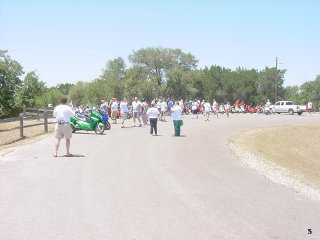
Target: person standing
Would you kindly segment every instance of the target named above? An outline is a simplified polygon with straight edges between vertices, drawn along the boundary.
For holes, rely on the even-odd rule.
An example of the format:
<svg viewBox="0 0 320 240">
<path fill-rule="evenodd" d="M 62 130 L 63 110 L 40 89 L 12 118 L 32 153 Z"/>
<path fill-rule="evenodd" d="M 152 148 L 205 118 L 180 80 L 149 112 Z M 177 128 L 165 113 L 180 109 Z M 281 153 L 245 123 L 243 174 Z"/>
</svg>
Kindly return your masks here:
<svg viewBox="0 0 320 240">
<path fill-rule="evenodd" d="M 132 103 L 132 108 L 133 116 L 134 128 L 136 125 L 135 126 L 136 118 L 138 119 L 139 123 L 139 127 L 143 127 L 142 126 L 141 122 L 140 117 L 141 103 L 138 99 L 139 98 L 135 97 L 133 102 Z"/>
<path fill-rule="evenodd" d="M 104 113 L 108 114 L 108 108 L 109 108 L 108 104 L 105 100 L 101 100 L 100 111 L 104 112 Z"/>
<path fill-rule="evenodd" d="M 156 103 L 155 108 L 156 106 L 158 110 L 161 114 L 161 110 L 162 104 L 161 103 L 161 99 L 156 99 L 155 102 Z M 161 116 L 160 114 L 158 120 L 161 120 Z"/>
<path fill-rule="evenodd" d="M 124 128 L 124 123 L 125 121 L 128 117 L 128 111 L 129 113 L 127 99 L 125 98 L 121 101 L 120 105 L 120 109 L 122 117 L 122 121 L 121 128 Z"/>
<path fill-rule="evenodd" d="M 182 98 L 179 102 L 179 106 L 180 106 L 182 110 L 182 115 L 184 112 L 184 102 Z"/>
<path fill-rule="evenodd" d="M 148 121 L 147 111 L 149 107 L 149 106 L 146 99 L 142 102 L 142 107 L 141 105 L 142 111 L 142 122 L 145 124 L 143 125 L 147 125 Z"/>
<path fill-rule="evenodd" d="M 180 136 L 181 130 L 181 126 L 183 125 L 182 116 L 182 110 L 180 106 L 178 101 L 176 101 L 174 107 L 171 108 L 171 116 L 173 121 L 175 134 L 173 135 L 176 136 Z"/>
<path fill-rule="evenodd" d="M 158 117 L 160 113 L 158 109 L 157 110 L 156 105 L 154 102 L 149 109 L 147 111 L 147 115 L 149 116 L 150 128 L 150 133 L 152 136 L 154 131 L 155 135 L 157 135 L 157 125 Z"/>
<path fill-rule="evenodd" d="M 167 101 L 167 104 L 168 110 L 172 110 L 171 109 L 174 105 L 174 103 L 172 99 L 170 97 Z"/>
<path fill-rule="evenodd" d="M 112 101 L 111 106 L 110 104 L 111 108 L 111 112 L 112 110 L 111 117 L 112 119 L 114 124 L 118 123 L 117 122 L 118 108 L 118 103 L 116 98 L 113 98 Z"/>
<path fill-rule="evenodd" d="M 227 117 L 229 117 L 230 109 L 230 104 L 231 103 L 227 102 L 225 109 Z"/>
<path fill-rule="evenodd" d="M 213 100 L 212 109 L 215 115 L 217 115 L 217 119 L 218 117 L 219 110 L 218 112 L 219 109 L 219 106 L 215 99 Z"/>
<path fill-rule="evenodd" d="M 167 109 L 167 104 L 165 100 L 162 100 L 161 105 L 160 122 L 161 121 L 165 121 L 165 116 Z"/>
<path fill-rule="evenodd" d="M 72 129 L 70 125 L 70 118 L 74 116 L 75 114 L 73 110 L 66 104 L 67 102 L 67 97 L 64 96 L 60 98 L 60 105 L 59 105 L 54 108 L 53 115 L 55 117 L 56 121 L 55 132 L 54 137 L 58 140 L 55 144 L 55 150 L 53 156 L 56 157 L 58 156 L 58 151 L 60 144 L 61 139 L 64 138 L 66 139 L 66 152 L 67 152 L 66 156 L 69 157 L 73 156 L 70 152 L 70 140 L 72 137 Z"/>
<path fill-rule="evenodd" d="M 205 101 L 204 105 L 205 119 L 206 117 L 205 121 L 209 121 L 209 117 L 211 109 L 211 106 L 208 100 L 206 101 Z"/>
<path fill-rule="evenodd" d="M 192 102 L 191 110 L 192 108 L 192 118 L 196 115 L 197 120 L 198 118 L 198 107 L 199 105 L 196 99 Z"/>
<path fill-rule="evenodd" d="M 311 115 L 312 107 L 312 103 L 310 100 L 307 105 L 307 112 L 308 110 L 310 117 Z"/>
</svg>

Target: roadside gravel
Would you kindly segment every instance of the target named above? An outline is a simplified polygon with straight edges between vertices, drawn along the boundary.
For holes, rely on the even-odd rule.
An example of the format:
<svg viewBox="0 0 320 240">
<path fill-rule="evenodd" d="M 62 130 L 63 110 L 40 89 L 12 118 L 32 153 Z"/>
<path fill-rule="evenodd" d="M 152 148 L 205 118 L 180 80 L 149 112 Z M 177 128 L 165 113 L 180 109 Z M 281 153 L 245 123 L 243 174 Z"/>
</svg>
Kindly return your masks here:
<svg viewBox="0 0 320 240">
<path fill-rule="evenodd" d="M 236 157 L 238 159 L 244 164 L 248 166 L 269 179 L 274 182 L 294 190 L 300 194 L 311 199 L 316 200 L 320 200 L 320 189 L 310 183 L 308 183 L 301 177 L 288 170 L 277 165 L 271 161 L 262 157 L 254 155 L 254 154 L 249 152 L 242 148 L 235 142 L 232 142 L 228 145 Z"/>
</svg>

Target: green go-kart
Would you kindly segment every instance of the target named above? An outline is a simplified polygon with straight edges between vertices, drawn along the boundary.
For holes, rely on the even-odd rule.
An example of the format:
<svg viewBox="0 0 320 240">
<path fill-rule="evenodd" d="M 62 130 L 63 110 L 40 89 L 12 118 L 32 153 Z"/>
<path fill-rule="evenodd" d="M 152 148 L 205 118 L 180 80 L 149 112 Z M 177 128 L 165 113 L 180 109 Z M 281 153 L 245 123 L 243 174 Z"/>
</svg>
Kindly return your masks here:
<svg viewBox="0 0 320 240">
<path fill-rule="evenodd" d="M 70 123 L 72 130 L 73 133 L 79 130 L 90 131 L 95 131 L 96 134 L 103 134 L 105 129 L 105 125 L 103 123 L 102 117 L 100 113 L 95 111 L 92 111 L 86 119 L 77 117 L 71 117 L 70 119 Z"/>
</svg>

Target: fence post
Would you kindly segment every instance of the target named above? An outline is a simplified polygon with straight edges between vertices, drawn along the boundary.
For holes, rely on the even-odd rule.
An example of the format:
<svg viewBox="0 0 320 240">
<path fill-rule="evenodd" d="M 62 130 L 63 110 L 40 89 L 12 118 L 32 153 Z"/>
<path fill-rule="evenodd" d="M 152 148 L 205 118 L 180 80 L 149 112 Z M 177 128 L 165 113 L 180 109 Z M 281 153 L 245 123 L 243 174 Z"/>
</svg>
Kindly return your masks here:
<svg viewBox="0 0 320 240">
<path fill-rule="evenodd" d="M 48 121 L 47 114 L 47 110 L 44 110 L 44 129 L 47 134 L 48 132 Z"/>
<path fill-rule="evenodd" d="M 20 117 L 19 115 L 20 119 L 20 138 L 21 138 L 25 137 L 23 135 L 23 113 L 20 113 Z"/>
</svg>

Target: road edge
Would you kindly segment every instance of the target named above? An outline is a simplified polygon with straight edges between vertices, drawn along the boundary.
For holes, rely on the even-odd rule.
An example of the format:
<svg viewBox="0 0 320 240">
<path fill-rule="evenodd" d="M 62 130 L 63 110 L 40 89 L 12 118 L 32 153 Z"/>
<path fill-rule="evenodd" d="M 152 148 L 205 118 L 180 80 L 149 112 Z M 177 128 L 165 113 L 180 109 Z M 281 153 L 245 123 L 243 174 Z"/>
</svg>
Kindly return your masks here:
<svg viewBox="0 0 320 240">
<path fill-rule="evenodd" d="M 242 148 L 238 145 L 234 139 L 236 135 L 234 135 L 229 138 L 228 147 L 232 154 L 242 163 L 265 177 L 275 183 L 284 186 L 293 190 L 303 196 L 315 200 L 320 201 L 320 189 L 312 184 L 308 183 L 302 178 L 289 170 L 280 166 L 265 158 L 256 155 Z"/>
</svg>

